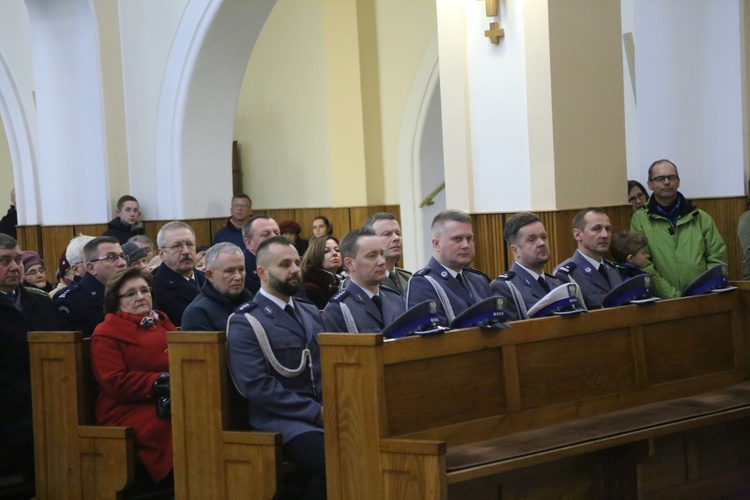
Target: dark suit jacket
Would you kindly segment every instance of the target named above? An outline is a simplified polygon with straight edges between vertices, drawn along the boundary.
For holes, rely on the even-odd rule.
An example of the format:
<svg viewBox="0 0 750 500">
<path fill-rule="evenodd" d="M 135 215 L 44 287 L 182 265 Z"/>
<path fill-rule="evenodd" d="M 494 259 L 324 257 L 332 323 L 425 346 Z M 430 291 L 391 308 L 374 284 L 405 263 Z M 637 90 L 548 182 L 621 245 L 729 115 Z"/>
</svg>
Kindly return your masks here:
<svg viewBox="0 0 750 500">
<path fill-rule="evenodd" d="M 154 274 L 154 287 L 153 296 L 154 302 L 153 307 L 165 313 L 171 322 L 176 326 L 180 326 L 182 322 L 182 316 L 187 306 L 197 297 L 206 281 L 203 272 L 194 269 L 194 274 L 196 281 L 196 285 L 192 285 L 180 274 L 174 271 L 163 262 L 156 270 Z"/>
<path fill-rule="evenodd" d="M 571 278 L 579 285 L 588 309 L 593 309 L 600 308 L 603 299 L 612 288 L 622 282 L 620 274 L 611 263 L 604 260 L 602 265 L 604 265 L 608 276 L 609 283 L 577 249 L 571 258 L 562 263 L 556 268 L 554 273 L 557 278 L 566 283 L 571 281 Z"/>
<path fill-rule="evenodd" d="M 362 288 L 350 280 L 349 286 L 334 296 L 323 311 L 323 318 L 326 332 L 349 332 L 340 304 L 345 304 L 351 312 L 358 333 L 378 333 L 406 310 L 398 294 L 394 291 L 384 286 L 380 287 L 379 295 L 381 299 L 382 313 Z"/>
<path fill-rule="evenodd" d="M 506 298 L 506 304 L 504 310 L 506 317 L 506 321 L 513 321 L 528 318 L 522 314 L 523 310 L 527 311 L 548 293 L 524 268 L 514 262 L 509 272 L 499 276 L 491 283 L 491 289 L 493 294 L 502 296 Z M 563 284 L 561 281 L 554 277 L 545 273 L 545 278 L 550 289 L 551 290 Z M 516 297 L 509 286 L 511 283 L 521 295 L 522 305 L 517 303 Z"/>
</svg>

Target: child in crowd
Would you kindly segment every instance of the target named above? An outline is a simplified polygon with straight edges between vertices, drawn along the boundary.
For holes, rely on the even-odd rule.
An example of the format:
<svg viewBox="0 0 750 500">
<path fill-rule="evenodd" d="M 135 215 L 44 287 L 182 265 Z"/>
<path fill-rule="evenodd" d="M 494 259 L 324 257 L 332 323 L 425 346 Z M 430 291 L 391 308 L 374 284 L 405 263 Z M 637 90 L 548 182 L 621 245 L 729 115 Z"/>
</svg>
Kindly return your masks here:
<svg viewBox="0 0 750 500">
<path fill-rule="evenodd" d="M 625 280 L 647 272 L 642 270 L 650 258 L 648 247 L 648 241 L 647 237 L 639 233 L 627 231 L 616 233 L 612 238 L 610 248 L 610 252 L 617 263 L 615 264 L 624 281 Z"/>
<path fill-rule="evenodd" d="M 101 235 L 106 236 L 112 236 L 118 239 L 121 245 L 127 242 L 131 237 L 144 233 L 144 224 L 138 220 L 140 214 L 139 205 L 137 199 L 130 195 L 124 195 L 118 200 L 117 204 L 116 217 L 108 223 L 108 230 Z"/>
</svg>

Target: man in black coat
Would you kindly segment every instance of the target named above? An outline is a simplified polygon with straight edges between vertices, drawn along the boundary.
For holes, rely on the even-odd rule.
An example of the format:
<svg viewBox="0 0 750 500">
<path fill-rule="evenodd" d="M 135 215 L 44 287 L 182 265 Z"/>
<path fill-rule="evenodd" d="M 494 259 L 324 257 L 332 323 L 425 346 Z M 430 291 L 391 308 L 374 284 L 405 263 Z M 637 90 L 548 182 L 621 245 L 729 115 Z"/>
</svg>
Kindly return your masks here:
<svg viewBox="0 0 750 500">
<path fill-rule="evenodd" d="M 60 329 L 59 319 L 52 301 L 46 293 L 32 287 L 27 288 L 22 285 L 24 273 L 20 246 L 14 238 L 0 232 L 0 319 L 0 337 L 2 341 L 0 352 L 0 444 L 0 466 L 6 472 L 12 472 L 9 467 L 22 474 L 27 482 L 33 484 L 34 463 L 33 448 L 33 428 L 29 352 L 26 336 L 29 331 L 52 331 Z"/>
<path fill-rule="evenodd" d="M 190 226 L 180 221 L 173 221 L 164 225 L 160 230 L 157 236 L 157 243 L 162 263 L 154 272 L 154 289 L 153 294 L 154 308 L 165 313 L 175 326 L 181 326 L 183 313 L 186 308 L 200 292 L 205 283 L 205 277 L 203 273 L 195 268 L 196 245 L 194 232 Z"/>
<path fill-rule="evenodd" d="M 266 215 L 256 215 L 247 221 L 243 227 L 244 246 L 245 248 L 244 252 L 246 271 L 245 286 L 251 293 L 255 294 L 261 288 L 261 283 L 257 273 L 256 253 L 259 246 L 263 241 L 271 237 L 280 235 L 280 228 L 276 221 L 272 218 Z"/>
</svg>

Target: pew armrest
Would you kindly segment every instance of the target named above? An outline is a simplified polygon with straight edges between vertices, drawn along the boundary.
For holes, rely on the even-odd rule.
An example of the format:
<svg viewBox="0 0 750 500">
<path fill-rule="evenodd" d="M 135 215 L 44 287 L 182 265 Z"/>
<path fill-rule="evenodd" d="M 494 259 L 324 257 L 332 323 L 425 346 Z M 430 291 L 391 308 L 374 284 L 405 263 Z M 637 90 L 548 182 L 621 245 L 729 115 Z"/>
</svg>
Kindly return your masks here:
<svg viewBox="0 0 750 500">
<path fill-rule="evenodd" d="M 389 438 L 380 440 L 380 457 L 384 494 L 386 499 L 419 498 L 434 500 L 447 499 L 446 460 L 446 442 L 440 441 Z"/>
</svg>

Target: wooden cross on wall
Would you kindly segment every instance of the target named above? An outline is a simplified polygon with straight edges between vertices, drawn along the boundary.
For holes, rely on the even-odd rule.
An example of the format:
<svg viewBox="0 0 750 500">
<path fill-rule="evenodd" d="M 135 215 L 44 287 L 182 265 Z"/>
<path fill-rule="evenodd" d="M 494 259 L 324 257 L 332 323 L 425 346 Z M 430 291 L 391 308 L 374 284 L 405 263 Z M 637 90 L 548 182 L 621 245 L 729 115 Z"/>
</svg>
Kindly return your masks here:
<svg viewBox="0 0 750 500">
<path fill-rule="evenodd" d="M 485 37 L 489 38 L 492 44 L 499 44 L 500 38 L 504 37 L 504 29 L 499 28 L 499 23 L 495 22 L 490 22 L 490 29 L 484 31 Z M 485 0 L 486 17 L 496 17 L 498 14 L 498 0 Z"/>
</svg>

